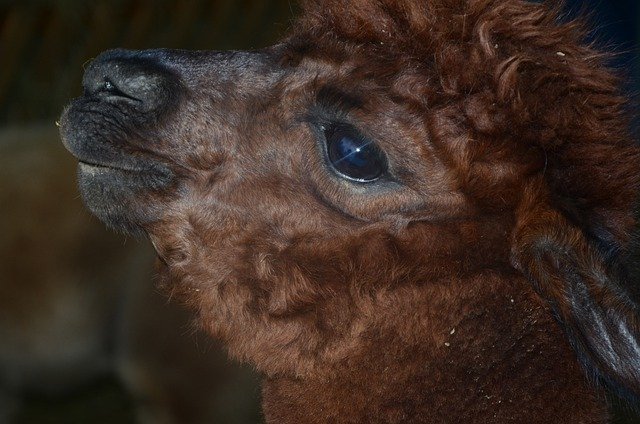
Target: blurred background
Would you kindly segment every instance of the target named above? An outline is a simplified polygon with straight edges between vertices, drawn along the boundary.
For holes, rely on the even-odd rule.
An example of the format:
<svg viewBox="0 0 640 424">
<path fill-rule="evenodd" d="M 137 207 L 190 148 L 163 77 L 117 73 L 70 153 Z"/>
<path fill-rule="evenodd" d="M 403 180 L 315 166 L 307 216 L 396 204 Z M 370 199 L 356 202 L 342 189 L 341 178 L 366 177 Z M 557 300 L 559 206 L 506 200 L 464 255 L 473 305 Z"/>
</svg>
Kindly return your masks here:
<svg viewBox="0 0 640 424">
<path fill-rule="evenodd" d="M 109 232 L 82 208 L 75 185 L 75 162 L 59 142 L 55 122 L 66 102 L 79 94 L 83 65 L 104 50 L 116 47 L 132 48 L 241 49 L 266 47 L 285 33 L 297 9 L 293 0 L 0 0 L 0 424 L 49 423 L 260 423 L 258 377 L 249 369 L 229 362 L 219 345 L 191 327 L 188 314 L 158 294 L 153 287 L 153 254 L 147 243 Z M 568 15 L 587 12 L 596 27 L 591 37 L 615 55 L 612 63 L 625 78 L 627 92 L 636 97 L 639 90 L 638 26 L 640 19 L 638 0 L 572 0 L 567 6 Z M 619 407 L 617 423 L 640 423 L 640 419 Z"/>
</svg>

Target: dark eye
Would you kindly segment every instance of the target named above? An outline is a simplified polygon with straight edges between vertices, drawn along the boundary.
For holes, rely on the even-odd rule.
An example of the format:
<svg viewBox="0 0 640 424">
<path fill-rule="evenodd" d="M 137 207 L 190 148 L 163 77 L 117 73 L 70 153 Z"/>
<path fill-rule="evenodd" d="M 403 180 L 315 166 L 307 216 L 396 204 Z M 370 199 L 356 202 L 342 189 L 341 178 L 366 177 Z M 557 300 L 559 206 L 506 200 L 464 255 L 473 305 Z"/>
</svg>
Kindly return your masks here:
<svg viewBox="0 0 640 424">
<path fill-rule="evenodd" d="M 324 129 L 326 141 L 328 159 L 336 171 L 341 175 L 349 179 L 361 182 L 369 182 L 379 179 L 386 171 L 386 160 L 383 153 L 372 141 L 360 134 L 354 129 L 345 125 L 336 125 Z"/>
</svg>

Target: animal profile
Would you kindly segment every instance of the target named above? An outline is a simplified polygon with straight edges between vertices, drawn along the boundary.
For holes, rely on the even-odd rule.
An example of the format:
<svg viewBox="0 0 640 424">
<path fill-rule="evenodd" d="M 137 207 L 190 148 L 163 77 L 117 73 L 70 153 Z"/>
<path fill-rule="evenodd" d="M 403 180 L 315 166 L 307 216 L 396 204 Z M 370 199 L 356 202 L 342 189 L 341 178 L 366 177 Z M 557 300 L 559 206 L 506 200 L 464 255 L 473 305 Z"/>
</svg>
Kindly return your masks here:
<svg viewBox="0 0 640 424">
<path fill-rule="evenodd" d="M 517 0 L 309 0 L 288 36 L 277 45 L 256 51 L 111 50 L 89 64 L 83 82 L 85 93 L 64 111 L 60 130 L 66 147 L 79 159 L 79 187 L 87 207 L 110 227 L 148 236 L 157 251 L 161 286 L 173 297 L 180 298 L 196 312 L 198 324 L 225 343 L 231 356 L 252 364 L 264 375 L 263 408 L 267 423 L 505 423 L 605 423 L 609 419 L 603 386 L 636 405 L 640 397 L 640 325 L 631 262 L 640 176 L 640 149 L 629 134 L 624 99 L 601 54 L 584 45 L 581 25 L 560 20 L 558 11 L 540 3 Z"/>
</svg>

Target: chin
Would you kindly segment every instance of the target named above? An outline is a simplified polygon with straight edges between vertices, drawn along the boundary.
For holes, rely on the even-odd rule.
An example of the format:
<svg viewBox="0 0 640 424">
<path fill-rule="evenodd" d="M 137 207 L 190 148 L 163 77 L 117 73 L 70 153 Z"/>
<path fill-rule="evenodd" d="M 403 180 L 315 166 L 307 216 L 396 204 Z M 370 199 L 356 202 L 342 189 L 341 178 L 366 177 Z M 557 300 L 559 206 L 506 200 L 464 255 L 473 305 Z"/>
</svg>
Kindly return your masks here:
<svg viewBox="0 0 640 424">
<path fill-rule="evenodd" d="M 84 203 L 91 212 L 110 228 L 130 234 L 142 234 L 145 226 L 157 219 L 158 205 L 162 203 L 163 196 L 174 186 L 175 176 L 167 162 L 157 155 L 138 149 L 133 141 L 124 138 L 118 128 L 134 127 L 138 126 L 134 114 L 121 113 L 122 108 L 115 108 L 113 104 L 86 94 L 75 100 L 64 112 L 60 120 L 60 132 L 64 145 L 78 160 L 78 181 L 80 193 Z M 108 114 L 120 124 L 115 128 L 104 126 L 104 117 Z"/>
<path fill-rule="evenodd" d="M 162 184 L 162 178 L 157 175 L 80 162 L 78 166 L 78 181 L 80 193 L 84 203 L 91 212 L 110 228 L 130 234 L 139 235 L 143 233 L 146 225 L 156 220 L 157 216 L 154 198 L 157 191 L 152 188 Z"/>
</svg>

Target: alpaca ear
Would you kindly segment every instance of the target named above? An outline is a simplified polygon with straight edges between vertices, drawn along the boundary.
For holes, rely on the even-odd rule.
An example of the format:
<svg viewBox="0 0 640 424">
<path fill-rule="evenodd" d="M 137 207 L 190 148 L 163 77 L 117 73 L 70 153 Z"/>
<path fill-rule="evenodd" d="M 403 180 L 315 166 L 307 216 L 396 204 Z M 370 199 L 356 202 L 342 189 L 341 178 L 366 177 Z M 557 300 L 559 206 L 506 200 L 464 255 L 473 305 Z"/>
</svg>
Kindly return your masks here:
<svg viewBox="0 0 640 424">
<path fill-rule="evenodd" d="M 540 185 L 525 191 L 517 213 L 517 221 L 512 240 L 512 262 L 530 281 L 538 293 L 548 302 L 584 367 L 599 381 L 621 396 L 636 404 L 640 401 L 640 309 L 630 296 L 623 283 L 605 263 L 602 256 L 579 228 L 572 224 L 557 210 L 552 207 Z"/>
</svg>

